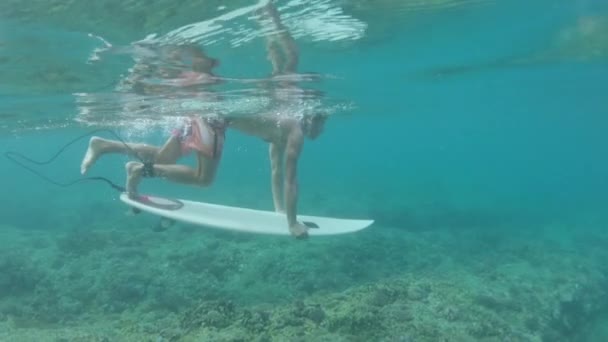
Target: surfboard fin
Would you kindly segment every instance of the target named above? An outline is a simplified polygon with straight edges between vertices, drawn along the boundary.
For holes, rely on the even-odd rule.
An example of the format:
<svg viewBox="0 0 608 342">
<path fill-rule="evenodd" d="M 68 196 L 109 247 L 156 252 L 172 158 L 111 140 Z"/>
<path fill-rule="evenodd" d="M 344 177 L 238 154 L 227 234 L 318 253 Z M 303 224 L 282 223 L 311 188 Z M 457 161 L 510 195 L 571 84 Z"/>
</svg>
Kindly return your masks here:
<svg viewBox="0 0 608 342">
<path fill-rule="evenodd" d="M 175 224 L 175 221 L 171 219 L 163 217 L 161 217 L 161 218 L 156 226 L 153 227 L 153 231 L 156 232 L 161 232 L 165 231 Z"/>
</svg>

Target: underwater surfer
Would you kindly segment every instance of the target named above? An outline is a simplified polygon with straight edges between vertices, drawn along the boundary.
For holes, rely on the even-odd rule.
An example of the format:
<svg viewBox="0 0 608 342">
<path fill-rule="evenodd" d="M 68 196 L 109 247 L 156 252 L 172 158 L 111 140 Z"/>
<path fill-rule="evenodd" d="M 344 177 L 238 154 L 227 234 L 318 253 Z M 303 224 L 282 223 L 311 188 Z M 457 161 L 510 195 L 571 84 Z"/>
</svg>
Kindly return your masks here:
<svg viewBox="0 0 608 342">
<path fill-rule="evenodd" d="M 204 186 L 212 184 L 223 150 L 227 120 L 219 115 L 193 115 L 184 121 L 182 126 L 174 130 L 163 146 L 156 146 L 140 143 L 127 143 L 120 141 L 110 140 L 95 136 L 90 139 L 88 147 L 81 164 L 81 174 L 86 174 L 92 165 L 104 154 L 115 153 L 137 156 L 142 162 L 127 162 L 126 167 L 127 175 L 126 190 L 130 197 L 137 198 L 137 187 L 143 177 L 161 177 L 180 183 Z M 171 63 L 165 65 L 161 68 L 153 64 L 149 66 L 139 64 L 137 70 L 146 70 L 151 72 L 134 76 L 129 80 L 130 90 L 144 94 L 164 94 L 168 87 L 146 87 L 144 77 L 161 77 L 173 81 L 173 87 L 189 88 L 196 84 L 213 84 L 217 78 L 213 73 L 213 69 L 219 64 L 217 60 L 209 57 L 193 46 L 171 46 L 166 57 Z M 179 158 L 195 152 L 197 163 L 195 168 L 177 164 Z M 186 71 L 180 63 L 184 59 L 190 60 L 190 70 Z M 192 94 L 199 98 L 200 91 Z"/>
<path fill-rule="evenodd" d="M 163 147 L 140 144 L 125 143 L 93 137 L 81 165 L 81 171 L 84 175 L 102 154 L 111 153 L 134 154 L 146 162 L 127 162 L 126 167 L 127 175 L 126 188 L 130 197 L 137 197 L 137 187 L 143 177 L 163 177 L 175 182 L 203 186 L 208 186 L 212 184 L 220 159 L 223 147 L 226 127 L 229 127 L 260 138 L 269 143 L 269 154 L 271 165 L 271 187 L 275 211 L 286 214 L 289 231 L 294 237 L 303 238 L 308 237 L 308 227 L 297 221 L 297 202 L 298 198 L 297 165 L 305 138 L 316 139 L 322 132 L 327 116 L 322 113 L 298 117 L 280 109 L 269 113 L 231 117 L 220 115 L 209 116 L 203 115 L 189 118 L 182 129 L 175 130 Z M 272 65 L 272 77 L 278 79 L 281 86 L 274 91 L 275 98 L 286 103 L 285 109 L 290 104 L 291 94 L 299 92 L 289 75 L 295 74 L 298 61 L 298 53 L 292 37 L 280 22 L 276 10 L 269 4 L 263 8 L 277 29 L 275 34 L 268 37 L 268 55 Z M 177 160 L 188 152 L 196 152 L 197 168 L 176 164 Z M 213 75 L 210 70 L 218 63 L 201 63 L 210 67 L 208 75 Z M 279 48 L 286 55 L 285 60 L 280 59 Z"/>
</svg>

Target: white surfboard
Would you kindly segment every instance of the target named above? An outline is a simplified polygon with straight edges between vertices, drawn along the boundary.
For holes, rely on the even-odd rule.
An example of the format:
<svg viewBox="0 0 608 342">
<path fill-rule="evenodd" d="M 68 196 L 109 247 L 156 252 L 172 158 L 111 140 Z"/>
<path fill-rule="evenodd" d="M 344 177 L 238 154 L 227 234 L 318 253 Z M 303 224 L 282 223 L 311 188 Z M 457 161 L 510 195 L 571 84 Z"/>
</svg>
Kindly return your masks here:
<svg viewBox="0 0 608 342">
<path fill-rule="evenodd" d="M 119 198 L 131 207 L 166 218 L 191 224 L 214 228 L 261 234 L 290 235 L 285 214 L 270 211 L 266 211 L 235 207 L 178 199 L 172 199 L 146 195 L 133 200 L 124 193 Z M 312 236 L 345 234 L 357 232 L 370 226 L 375 221 L 369 220 L 346 219 L 303 215 L 299 215 L 298 220 L 309 227 L 308 234 Z"/>
</svg>

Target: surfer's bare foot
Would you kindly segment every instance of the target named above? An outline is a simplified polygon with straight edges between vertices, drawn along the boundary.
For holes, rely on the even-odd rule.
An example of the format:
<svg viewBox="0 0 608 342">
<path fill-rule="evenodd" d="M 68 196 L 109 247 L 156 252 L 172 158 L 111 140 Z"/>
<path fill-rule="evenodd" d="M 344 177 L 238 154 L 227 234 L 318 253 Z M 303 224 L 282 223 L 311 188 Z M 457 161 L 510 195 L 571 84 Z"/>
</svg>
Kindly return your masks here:
<svg viewBox="0 0 608 342">
<path fill-rule="evenodd" d="M 308 238 L 308 227 L 298 222 L 295 224 L 290 226 L 289 229 L 291 234 L 298 239 L 304 239 Z"/>
<path fill-rule="evenodd" d="M 143 169 L 143 164 L 139 162 L 129 162 L 125 165 L 127 176 L 126 184 L 125 188 L 129 197 L 132 198 L 137 198 L 137 188 L 140 181 L 142 177 Z"/>
<path fill-rule="evenodd" d="M 101 146 L 103 143 L 103 139 L 98 137 L 91 137 L 89 143 L 88 148 L 81 164 L 81 174 L 83 175 L 87 173 L 89 169 L 95 162 L 98 158 L 100 154 L 101 150 Z"/>
</svg>

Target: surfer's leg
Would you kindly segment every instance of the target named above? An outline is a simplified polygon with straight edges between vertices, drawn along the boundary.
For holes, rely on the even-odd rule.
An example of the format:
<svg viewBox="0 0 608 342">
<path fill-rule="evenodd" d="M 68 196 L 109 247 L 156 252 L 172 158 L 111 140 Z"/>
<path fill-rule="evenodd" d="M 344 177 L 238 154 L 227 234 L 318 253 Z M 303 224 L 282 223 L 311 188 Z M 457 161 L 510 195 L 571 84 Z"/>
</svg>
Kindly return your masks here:
<svg viewBox="0 0 608 342">
<path fill-rule="evenodd" d="M 162 177 L 174 182 L 193 185 L 206 186 L 211 185 L 214 179 L 219 160 L 209 158 L 201 153 L 197 154 L 198 164 L 198 168 L 193 168 L 185 165 L 171 164 L 157 164 L 149 165 L 153 173 L 146 176 Z M 137 196 L 137 187 L 144 175 L 145 167 L 143 163 L 137 162 L 130 162 L 126 164 L 127 178 L 126 189 L 130 196 Z"/>
<path fill-rule="evenodd" d="M 273 199 L 274 207 L 276 212 L 284 212 L 283 189 L 283 172 L 284 166 L 283 164 L 284 160 L 283 155 L 284 157 L 285 145 L 271 142 L 269 146 L 269 154 L 271 166 L 271 188 Z"/>
<path fill-rule="evenodd" d="M 128 195 L 132 198 L 137 196 L 137 188 L 140 182 L 143 175 L 143 164 L 138 162 L 129 162 L 125 165 L 127 176 L 126 184 L 125 188 Z"/>
<path fill-rule="evenodd" d="M 156 176 L 163 177 L 175 182 L 194 185 L 205 186 L 211 185 L 214 179 L 219 161 L 208 157 L 201 153 L 197 153 L 198 164 L 196 169 L 185 165 L 169 164 L 157 164 L 153 165 L 154 175 Z"/>
<path fill-rule="evenodd" d="M 81 173 L 85 174 L 98 158 L 107 153 L 119 153 L 131 155 L 135 154 L 140 158 L 146 160 L 154 160 L 161 149 L 159 147 L 145 144 L 128 143 L 124 143 L 120 141 L 109 140 L 98 137 L 92 137 L 89 142 L 88 148 L 83 159 L 81 166 Z"/>
<path fill-rule="evenodd" d="M 167 163 L 165 164 L 175 163 L 181 154 L 179 138 L 172 136 L 163 147 L 156 146 L 140 143 L 127 143 L 119 141 L 105 139 L 98 137 L 91 137 L 87 151 L 81 165 L 81 173 L 85 174 L 98 158 L 107 153 L 117 153 L 136 156 L 142 160 L 152 160 L 158 163 Z"/>
<path fill-rule="evenodd" d="M 154 158 L 155 163 L 162 164 L 175 164 L 182 155 L 182 147 L 180 139 L 178 136 L 172 135 L 158 152 L 155 159 Z"/>
</svg>

